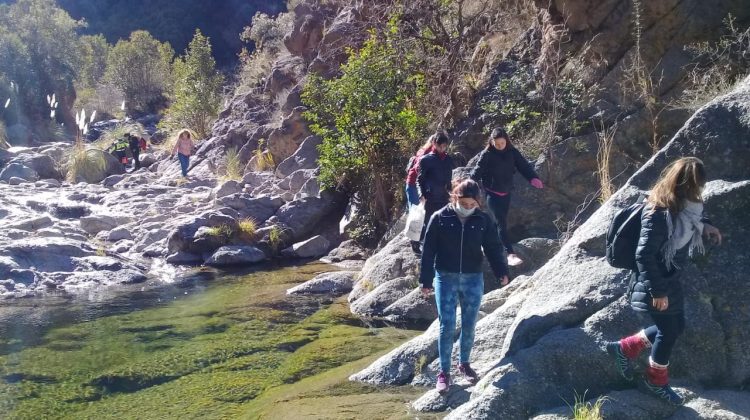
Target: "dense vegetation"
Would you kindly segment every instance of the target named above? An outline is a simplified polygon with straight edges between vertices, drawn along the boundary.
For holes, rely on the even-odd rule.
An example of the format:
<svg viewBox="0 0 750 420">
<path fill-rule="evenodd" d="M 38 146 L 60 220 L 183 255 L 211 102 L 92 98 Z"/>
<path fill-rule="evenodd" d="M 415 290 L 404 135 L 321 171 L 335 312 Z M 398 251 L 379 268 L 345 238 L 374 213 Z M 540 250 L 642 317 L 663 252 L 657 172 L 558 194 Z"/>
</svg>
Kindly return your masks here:
<svg viewBox="0 0 750 420">
<path fill-rule="evenodd" d="M 103 35 L 81 35 L 86 29 L 86 22 L 74 19 L 53 0 L 19 0 L 13 3 L 0 5 L 0 96 L 4 104 L 0 122 L 8 128 L 8 137 L 12 143 L 26 143 L 31 137 L 47 140 L 66 135 L 64 129 L 72 130 L 77 125 L 73 115 L 82 109 L 97 111 L 99 118 L 155 112 L 171 107 L 167 113 L 170 122 L 190 128 L 205 135 L 217 113 L 223 80 L 216 70 L 209 38 L 198 32 L 183 58 L 175 58 L 175 52 L 169 42 L 162 42 L 145 30 L 137 30 L 111 45 Z M 239 31 L 234 35 L 239 41 Z M 199 115 L 187 116 L 190 112 Z"/>
<path fill-rule="evenodd" d="M 286 2 L 282 0 L 149 0 L 58 0 L 60 6 L 76 19 L 85 19 L 88 25 L 83 32 L 87 34 L 103 34 L 110 43 L 116 43 L 119 39 L 128 38 L 129 34 L 136 30 L 146 30 L 159 40 L 170 43 L 176 51 L 184 51 L 188 46 L 196 27 L 214 42 L 214 56 L 221 67 L 228 67 L 236 63 L 238 54 L 242 47 L 242 41 L 237 37 L 256 12 L 276 14 L 286 10 Z"/>
</svg>

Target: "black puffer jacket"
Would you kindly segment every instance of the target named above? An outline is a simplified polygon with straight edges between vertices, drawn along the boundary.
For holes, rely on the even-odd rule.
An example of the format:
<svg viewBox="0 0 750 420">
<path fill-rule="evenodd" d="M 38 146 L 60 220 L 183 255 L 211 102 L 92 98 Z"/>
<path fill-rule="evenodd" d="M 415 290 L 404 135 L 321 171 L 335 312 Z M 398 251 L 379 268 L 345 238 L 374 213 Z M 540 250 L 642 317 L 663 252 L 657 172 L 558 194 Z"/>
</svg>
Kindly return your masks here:
<svg viewBox="0 0 750 420">
<path fill-rule="evenodd" d="M 492 191 L 504 193 L 510 192 L 513 188 L 513 177 L 517 169 L 528 181 L 539 177 L 532 166 L 516 148 L 510 146 L 501 151 L 494 147 L 490 147 L 481 152 L 478 162 L 471 174 L 471 178 L 477 182 L 481 182 L 484 187 Z"/>
<path fill-rule="evenodd" d="M 421 287 L 432 288 L 435 270 L 453 273 L 477 273 L 482 272 L 483 250 L 496 276 L 500 278 L 508 273 L 503 257 L 503 247 L 499 237 L 496 224 L 487 214 L 478 209 L 462 224 L 454 210 L 448 205 L 437 211 L 430 219 L 425 236 L 421 262 L 420 283 Z"/>
<path fill-rule="evenodd" d="M 417 184 L 420 195 L 428 201 L 436 203 L 447 203 L 449 200 L 449 192 L 451 188 L 452 172 L 454 168 L 454 164 L 452 158 L 448 155 L 441 156 L 434 152 L 432 152 L 421 157 L 419 163 L 419 173 L 417 177 Z"/>
<path fill-rule="evenodd" d="M 667 214 L 668 210 L 647 205 L 642 211 L 641 220 L 641 232 L 636 252 L 636 259 L 637 269 L 633 273 L 630 284 L 630 301 L 633 308 L 638 311 L 652 311 L 657 312 L 652 305 L 652 298 L 668 297 L 668 309 L 658 313 L 672 313 L 684 311 L 684 299 L 682 285 L 680 281 L 681 269 L 687 262 L 689 244 L 676 252 L 672 267 L 667 267 L 664 261 L 663 248 L 668 239 Z M 708 223 L 708 219 L 703 218 L 704 223 Z"/>
</svg>

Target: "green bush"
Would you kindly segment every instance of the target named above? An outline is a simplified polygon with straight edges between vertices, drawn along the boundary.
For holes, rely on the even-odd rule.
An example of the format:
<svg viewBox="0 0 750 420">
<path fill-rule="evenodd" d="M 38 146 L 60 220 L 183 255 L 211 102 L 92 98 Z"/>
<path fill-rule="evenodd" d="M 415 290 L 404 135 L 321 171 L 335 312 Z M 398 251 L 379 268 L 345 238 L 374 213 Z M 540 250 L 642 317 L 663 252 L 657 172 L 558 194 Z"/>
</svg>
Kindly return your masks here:
<svg viewBox="0 0 750 420">
<path fill-rule="evenodd" d="M 134 31 L 128 40 L 121 40 L 113 47 L 108 55 L 105 78 L 123 92 L 128 110 L 148 112 L 153 112 L 163 107 L 166 102 L 166 95 L 170 85 L 170 69 L 174 54 L 172 47 L 167 43 L 160 42 L 154 38 L 146 31 Z"/>
<path fill-rule="evenodd" d="M 359 51 L 350 51 L 350 58 L 341 68 L 341 76 L 331 80 L 325 80 L 315 75 L 311 76 L 302 93 L 303 102 L 310 109 L 305 114 L 312 131 L 323 139 L 320 148 L 320 181 L 324 187 L 335 188 L 342 186 L 364 198 L 363 210 L 378 221 L 378 233 L 391 218 L 397 190 L 401 189 L 405 161 L 423 137 L 428 121 L 417 111 L 426 91 L 423 75 L 418 71 L 417 60 L 409 51 L 400 51 L 392 38 L 396 30 L 392 28 L 386 36 L 379 36 L 373 33 Z"/>
<path fill-rule="evenodd" d="M 217 117 L 221 103 L 221 95 L 224 78 L 216 69 L 215 61 L 212 56 L 210 40 L 201 34 L 200 30 L 196 30 L 194 37 L 184 55 L 176 59 L 172 67 L 172 77 L 173 83 L 170 93 L 172 103 L 166 112 L 164 120 L 160 123 L 161 127 L 170 130 L 186 127 L 195 131 L 199 138 L 207 138 L 210 133 L 211 126 Z"/>
<path fill-rule="evenodd" d="M 0 97 L 3 102 L 12 97 L 10 107 L 3 110 L 2 118 L 9 125 L 19 122 L 28 125 L 49 120 L 50 110 L 45 96 L 55 92 L 61 105 L 65 106 L 75 96 L 72 87 L 81 63 L 78 40 L 76 32 L 82 27 L 82 23 L 73 19 L 52 0 L 19 0 L 11 4 L 0 5 Z M 63 110 L 58 118 L 69 112 L 69 108 Z"/>
</svg>

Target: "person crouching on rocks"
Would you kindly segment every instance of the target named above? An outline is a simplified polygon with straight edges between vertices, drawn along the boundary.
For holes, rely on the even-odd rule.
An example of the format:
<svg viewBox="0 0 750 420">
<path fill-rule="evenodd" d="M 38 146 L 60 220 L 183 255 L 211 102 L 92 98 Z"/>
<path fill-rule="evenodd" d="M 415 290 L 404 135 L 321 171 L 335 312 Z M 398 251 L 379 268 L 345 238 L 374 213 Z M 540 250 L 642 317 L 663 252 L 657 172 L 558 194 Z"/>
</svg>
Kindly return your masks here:
<svg viewBox="0 0 750 420">
<path fill-rule="evenodd" d="M 189 159 L 195 146 L 191 138 L 191 133 L 187 130 L 182 130 L 179 134 L 170 156 L 171 159 L 175 153 L 177 153 L 181 168 L 182 176 L 187 178 L 188 167 L 189 169 Z"/>
<path fill-rule="evenodd" d="M 645 349 L 650 348 L 649 364 L 645 373 L 645 379 L 641 384 L 645 391 L 673 405 L 681 405 L 684 399 L 669 386 L 668 369 L 669 361 L 673 346 L 685 327 L 684 300 L 680 276 L 689 254 L 703 251 L 702 235 L 706 235 L 716 244 L 721 244 L 721 232 L 703 217 L 702 191 L 706 182 L 706 175 L 703 163 L 698 158 L 688 157 L 676 161 L 666 168 L 650 192 L 641 215 L 641 231 L 636 252 L 636 269 L 632 274 L 629 290 L 631 306 L 634 310 L 650 314 L 653 325 L 619 341 L 606 343 L 606 350 L 615 359 L 617 371 L 626 379 L 633 380 L 634 376 L 631 364 Z"/>
<path fill-rule="evenodd" d="M 450 138 L 443 132 L 437 132 L 430 137 L 431 150 L 419 159 L 418 164 L 417 186 L 420 197 L 420 202 L 424 202 L 425 210 L 425 216 L 420 239 L 424 240 L 427 225 L 432 214 L 448 204 L 450 196 L 449 191 L 451 187 L 452 173 L 454 166 L 453 160 L 447 153 Z M 412 244 L 413 251 L 418 255 L 420 250 L 417 244 Z"/>
<path fill-rule="evenodd" d="M 458 371 L 473 384 L 478 381 L 478 375 L 471 367 L 469 361 L 474 339 L 474 331 L 484 290 L 483 269 L 483 251 L 496 275 L 503 286 L 508 284 L 508 270 L 503 258 L 503 249 L 494 220 L 480 209 L 480 188 L 475 181 L 467 179 L 455 182 L 451 194 L 451 203 L 438 210 L 430 219 L 425 236 L 421 262 L 420 287 L 425 298 L 434 289 L 437 304 L 440 326 L 438 345 L 441 370 L 437 378 L 437 390 L 442 393 L 446 391 L 450 385 L 451 356 L 456 325 L 456 307 L 458 302 L 461 307 L 461 326 L 459 364 Z"/>
<path fill-rule="evenodd" d="M 543 183 L 528 160 L 511 144 L 507 132 L 502 128 L 495 128 L 490 135 L 487 146 L 481 153 L 477 164 L 471 174 L 471 179 L 482 183 L 487 196 L 487 202 L 494 215 L 498 225 L 501 239 L 508 254 L 508 266 L 518 266 L 524 262 L 515 254 L 508 234 L 507 221 L 513 187 L 513 177 L 517 170 L 527 179 L 534 188 L 543 189 Z"/>
</svg>

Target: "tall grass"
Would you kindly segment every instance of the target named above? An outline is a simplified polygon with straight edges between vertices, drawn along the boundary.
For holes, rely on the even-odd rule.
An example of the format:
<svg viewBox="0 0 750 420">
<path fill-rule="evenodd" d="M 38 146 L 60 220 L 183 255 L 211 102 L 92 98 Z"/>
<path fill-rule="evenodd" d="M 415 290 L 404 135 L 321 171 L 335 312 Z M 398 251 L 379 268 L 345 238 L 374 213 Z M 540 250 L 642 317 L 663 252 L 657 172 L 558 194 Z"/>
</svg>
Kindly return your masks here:
<svg viewBox="0 0 750 420">
<path fill-rule="evenodd" d="M 69 182 L 74 183 L 80 181 L 91 182 L 95 182 L 99 180 L 106 170 L 107 166 L 107 160 L 104 151 L 93 148 L 87 148 L 85 144 L 81 141 L 77 141 L 72 147 L 68 153 L 65 168 L 66 178 Z"/>
<path fill-rule="evenodd" d="M 258 146 L 254 152 L 255 164 L 255 170 L 260 172 L 270 170 L 276 166 L 274 159 L 269 150 L 265 150 L 265 139 L 260 139 Z"/>
<path fill-rule="evenodd" d="M 257 224 L 255 220 L 248 217 L 249 218 L 244 218 L 239 221 L 239 228 L 238 226 L 239 233 L 243 238 L 252 241 L 256 238 L 257 230 Z"/>
<path fill-rule="evenodd" d="M 597 133 L 599 140 L 599 145 L 597 155 L 597 171 L 600 184 L 600 194 L 599 201 L 603 204 L 611 197 L 614 192 L 614 186 L 612 182 L 610 162 L 614 140 L 617 129 L 617 122 L 609 127 L 605 127 Z"/>
<path fill-rule="evenodd" d="M 7 140 L 7 134 L 5 125 L 1 120 L 0 122 L 0 149 L 6 150 L 11 147 Z"/>
<path fill-rule="evenodd" d="M 274 225 L 269 232 L 268 237 L 268 242 L 271 249 L 274 255 L 278 254 L 279 250 L 282 240 L 282 229 L 278 225 Z"/>
<path fill-rule="evenodd" d="M 235 147 L 226 149 L 225 155 L 225 172 L 221 179 L 225 180 L 241 180 L 243 176 L 243 170 L 237 148 Z"/>
<path fill-rule="evenodd" d="M 576 393 L 574 405 L 571 407 L 573 418 L 575 420 L 603 420 L 602 407 L 607 400 L 606 396 L 601 396 L 592 403 L 585 400 L 585 391 L 583 395 Z"/>
</svg>

